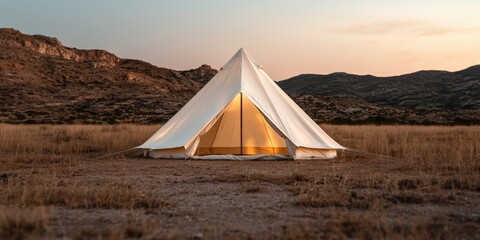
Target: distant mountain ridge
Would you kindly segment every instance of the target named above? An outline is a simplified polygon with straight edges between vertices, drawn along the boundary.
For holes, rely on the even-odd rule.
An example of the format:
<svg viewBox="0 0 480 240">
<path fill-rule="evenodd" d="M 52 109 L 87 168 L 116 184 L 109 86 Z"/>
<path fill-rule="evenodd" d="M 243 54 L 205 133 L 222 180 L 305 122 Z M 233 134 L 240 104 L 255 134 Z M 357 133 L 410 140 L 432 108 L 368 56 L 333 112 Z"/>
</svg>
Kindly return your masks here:
<svg viewBox="0 0 480 240">
<path fill-rule="evenodd" d="M 480 109 L 480 65 L 476 65 L 457 72 L 437 71 L 419 71 L 414 73 L 391 77 L 377 77 L 370 75 L 356 75 L 344 73 L 334 73 L 327 75 L 304 74 L 279 82 L 279 85 L 290 94 L 305 94 L 354 98 L 362 99 L 367 101 L 381 104 L 396 105 L 409 107 L 413 107 L 419 110 L 439 109 L 449 109 L 453 107 L 464 109 Z"/>
<path fill-rule="evenodd" d="M 344 73 L 334 73 L 326 75 L 304 74 L 283 81 L 277 82 L 279 86 L 292 96 L 309 96 L 313 99 L 323 97 L 330 97 L 346 99 L 352 101 L 359 100 L 385 108 L 393 108 L 405 113 L 403 117 L 392 118 L 389 114 L 380 112 L 375 113 L 347 115 L 339 113 L 338 119 L 342 114 L 345 121 L 359 122 L 370 117 L 384 118 L 386 122 L 413 123 L 423 123 L 427 124 L 434 123 L 444 124 L 465 123 L 480 123 L 480 65 L 476 65 L 457 72 L 439 71 L 422 71 L 398 76 L 386 77 L 378 77 L 370 75 L 356 75 Z M 319 109 L 308 107 L 308 103 L 300 103 L 309 114 L 316 116 Z"/>
<path fill-rule="evenodd" d="M 59 40 L 48 36 L 23 34 L 17 30 L 5 28 L 0 30 L 0 123 L 95 123 L 163 123 L 172 116 L 218 72 L 206 64 L 195 69 L 180 71 L 158 67 L 140 60 L 123 59 L 104 50 L 82 50 L 63 46 Z M 480 124 L 480 66 L 476 65 L 458 72 L 435 71 L 424 71 L 393 77 L 377 77 L 369 75 L 362 76 L 344 73 L 334 73 L 327 75 L 304 74 L 277 83 L 318 123 L 435 124 Z"/>
</svg>

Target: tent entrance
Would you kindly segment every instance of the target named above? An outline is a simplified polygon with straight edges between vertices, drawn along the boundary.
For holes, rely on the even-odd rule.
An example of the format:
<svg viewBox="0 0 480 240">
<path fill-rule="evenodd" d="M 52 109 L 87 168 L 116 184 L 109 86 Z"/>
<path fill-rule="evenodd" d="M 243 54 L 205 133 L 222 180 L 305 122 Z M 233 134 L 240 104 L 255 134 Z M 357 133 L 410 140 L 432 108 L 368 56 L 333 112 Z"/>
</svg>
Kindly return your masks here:
<svg viewBox="0 0 480 240">
<path fill-rule="evenodd" d="M 200 137 L 198 148 L 195 153 L 197 155 L 225 155 L 229 154 L 240 155 L 275 154 L 279 154 L 288 155 L 288 151 L 286 147 L 286 142 L 270 125 L 265 119 L 263 115 L 253 103 L 243 94 L 239 93 L 235 97 L 227 106 L 224 112 L 210 129 L 205 134 Z"/>
</svg>

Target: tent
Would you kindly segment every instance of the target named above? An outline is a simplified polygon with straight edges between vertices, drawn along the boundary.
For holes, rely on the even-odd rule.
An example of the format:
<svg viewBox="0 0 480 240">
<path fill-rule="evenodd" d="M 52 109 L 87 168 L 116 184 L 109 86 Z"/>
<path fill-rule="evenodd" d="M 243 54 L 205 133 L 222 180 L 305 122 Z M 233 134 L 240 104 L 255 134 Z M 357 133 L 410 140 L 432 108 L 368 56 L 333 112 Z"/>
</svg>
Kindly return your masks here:
<svg viewBox="0 0 480 240">
<path fill-rule="evenodd" d="M 302 159 L 309 158 L 326 159 L 335 157 L 338 150 L 345 149 L 324 132 L 263 70 L 261 66 L 252 59 L 242 47 L 197 94 L 149 139 L 137 148 L 144 149 L 147 156 L 155 158 L 232 159 L 272 159 L 285 158 Z"/>
</svg>

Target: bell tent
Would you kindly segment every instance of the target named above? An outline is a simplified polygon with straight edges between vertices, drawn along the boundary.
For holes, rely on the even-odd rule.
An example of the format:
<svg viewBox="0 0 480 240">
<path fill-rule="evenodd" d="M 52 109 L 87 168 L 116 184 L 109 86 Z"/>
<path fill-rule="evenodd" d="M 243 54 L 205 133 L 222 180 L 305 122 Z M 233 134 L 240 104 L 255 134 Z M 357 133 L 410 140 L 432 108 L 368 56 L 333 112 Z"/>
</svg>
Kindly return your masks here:
<svg viewBox="0 0 480 240">
<path fill-rule="evenodd" d="M 148 140 L 137 148 L 145 150 L 145 155 L 153 158 L 234 159 L 271 159 L 288 158 L 299 159 L 312 158 L 323 159 L 332 158 L 337 155 L 337 150 L 345 149 L 323 131 L 263 70 L 261 66 L 253 60 L 245 50 L 240 49 L 198 93 Z"/>
</svg>

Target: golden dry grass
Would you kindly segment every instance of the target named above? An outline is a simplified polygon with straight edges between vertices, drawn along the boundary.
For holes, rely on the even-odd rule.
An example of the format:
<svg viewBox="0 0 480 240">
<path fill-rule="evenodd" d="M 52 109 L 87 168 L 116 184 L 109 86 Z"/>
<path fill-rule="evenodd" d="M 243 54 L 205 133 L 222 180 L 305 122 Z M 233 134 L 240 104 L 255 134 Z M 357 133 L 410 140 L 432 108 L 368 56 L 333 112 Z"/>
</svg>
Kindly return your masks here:
<svg viewBox="0 0 480 240">
<path fill-rule="evenodd" d="M 328 238 L 480 238 L 480 126 L 341 126 L 331 125 L 321 126 L 339 143 L 357 150 L 398 158 L 388 159 L 342 153 L 336 159 L 316 161 L 254 161 L 248 162 L 214 161 L 156 160 L 139 158 L 137 153 L 95 160 L 91 158 L 137 146 L 157 130 L 160 126 L 118 125 L 95 126 L 91 125 L 0 125 L 0 238 L 34 238 L 53 237 L 122 239 L 127 238 L 269 238 L 273 239 Z"/>
<path fill-rule="evenodd" d="M 147 139 L 160 126 L 130 125 L 65 125 L 0 125 L 0 134 L 2 142 L 0 146 L 0 151 L 5 159 L 9 162 L 54 162 L 58 161 L 65 162 L 97 156 L 104 154 L 126 149 L 137 146 Z"/>
<path fill-rule="evenodd" d="M 423 168 L 430 168 L 435 169 L 447 167 L 452 167 L 457 168 L 461 171 L 478 171 L 480 167 L 480 126 L 474 126 L 376 126 L 372 125 L 370 126 L 324 126 L 325 130 L 335 139 L 345 146 L 376 154 L 384 155 L 402 159 L 409 164 Z"/>
</svg>

